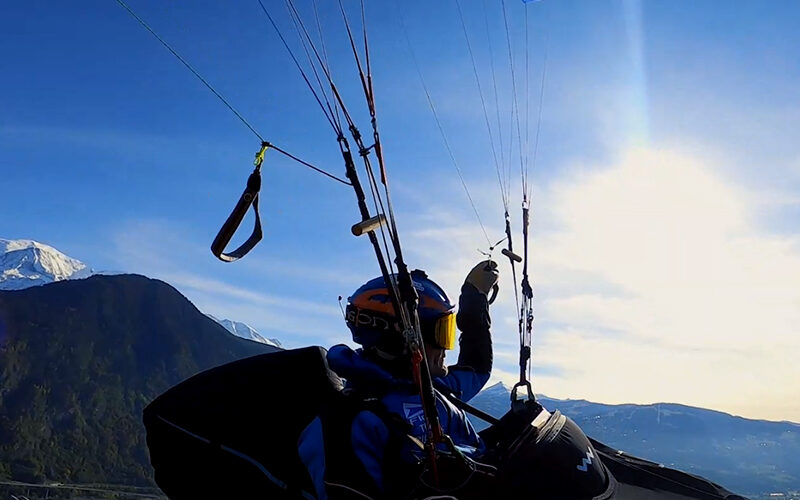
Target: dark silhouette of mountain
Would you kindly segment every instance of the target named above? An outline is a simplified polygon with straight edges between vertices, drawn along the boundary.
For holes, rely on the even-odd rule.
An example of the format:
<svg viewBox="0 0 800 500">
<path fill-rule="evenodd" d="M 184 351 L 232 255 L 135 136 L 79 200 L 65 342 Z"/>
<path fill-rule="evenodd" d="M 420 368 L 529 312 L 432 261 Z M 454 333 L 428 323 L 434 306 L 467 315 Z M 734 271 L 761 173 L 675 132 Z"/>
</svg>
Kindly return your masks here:
<svg viewBox="0 0 800 500">
<path fill-rule="evenodd" d="M 587 435 L 627 453 L 707 478 L 731 490 L 751 495 L 772 491 L 800 490 L 800 425 L 788 422 L 775 422 L 747 419 L 716 411 L 675 404 L 662 403 L 647 405 L 624 404 L 620 405 L 599 404 L 583 400 L 561 400 L 538 396 L 538 401 L 550 411 L 557 409 L 574 420 Z M 486 389 L 474 398 L 470 403 L 494 416 L 500 416 L 510 409 L 509 389 L 499 383 Z M 473 419 L 479 428 L 486 426 Z"/>
<path fill-rule="evenodd" d="M 186 298 L 166 283 L 136 275 L 115 275 L 63 281 L 22 290 L 0 292 L 0 478 L 32 482 L 48 480 L 70 483 L 104 483 L 154 485 L 141 418 L 143 406 L 175 384 L 203 370 L 237 359 L 276 350 L 272 346 L 237 338 L 195 308 Z"/>
</svg>

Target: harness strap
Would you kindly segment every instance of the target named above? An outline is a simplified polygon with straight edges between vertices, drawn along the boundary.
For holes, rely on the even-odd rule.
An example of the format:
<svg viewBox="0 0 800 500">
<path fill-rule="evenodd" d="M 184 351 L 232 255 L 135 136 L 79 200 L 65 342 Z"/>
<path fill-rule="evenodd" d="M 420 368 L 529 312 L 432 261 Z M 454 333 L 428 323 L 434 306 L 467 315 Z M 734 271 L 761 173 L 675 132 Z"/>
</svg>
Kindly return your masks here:
<svg viewBox="0 0 800 500">
<path fill-rule="evenodd" d="M 444 395 L 452 404 L 463 411 L 479 418 L 492 425 L 499 423 L 500 420 L 460 399 L 452 393 L 441 388 L 437 387 L 440 393 Z"/>
</svg>

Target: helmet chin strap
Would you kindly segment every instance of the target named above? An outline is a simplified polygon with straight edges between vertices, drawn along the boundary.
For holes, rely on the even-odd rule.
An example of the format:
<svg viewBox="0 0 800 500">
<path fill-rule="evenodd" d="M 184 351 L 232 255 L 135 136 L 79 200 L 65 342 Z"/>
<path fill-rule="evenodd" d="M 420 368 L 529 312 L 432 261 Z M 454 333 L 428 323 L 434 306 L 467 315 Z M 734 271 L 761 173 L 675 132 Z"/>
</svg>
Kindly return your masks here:
<svg viewBox="0 0 800 500">
<path fill-rule="evenodd" d="M 380 358 L 384 360 L 391 361 L 395 361 L 403 357 L 406 353 L 399 355 L 394 355 L 386 352 L 374 346 L 370 348 L 370 351 Z"/>
</svg>

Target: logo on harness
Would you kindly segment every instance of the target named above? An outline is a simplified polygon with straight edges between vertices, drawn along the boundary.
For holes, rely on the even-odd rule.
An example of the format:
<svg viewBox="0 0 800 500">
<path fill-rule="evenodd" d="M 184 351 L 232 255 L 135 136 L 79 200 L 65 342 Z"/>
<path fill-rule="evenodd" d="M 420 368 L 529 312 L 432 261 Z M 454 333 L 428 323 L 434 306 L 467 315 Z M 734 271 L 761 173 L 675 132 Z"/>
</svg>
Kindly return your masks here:
<svg viewBox="0 0 800 500">
<path fill-rule="evenodd" d="M 588 470 L 588 466 L 592 464 L 592 460 L 594 457 L 593 453 L 592 453 L 591 449 L 588 449 L 586 454 L 586 458 L 582 458 L 582 464 L 576 466 L 577 469 L 583 472 L 587 472 Z"/>
</svg>

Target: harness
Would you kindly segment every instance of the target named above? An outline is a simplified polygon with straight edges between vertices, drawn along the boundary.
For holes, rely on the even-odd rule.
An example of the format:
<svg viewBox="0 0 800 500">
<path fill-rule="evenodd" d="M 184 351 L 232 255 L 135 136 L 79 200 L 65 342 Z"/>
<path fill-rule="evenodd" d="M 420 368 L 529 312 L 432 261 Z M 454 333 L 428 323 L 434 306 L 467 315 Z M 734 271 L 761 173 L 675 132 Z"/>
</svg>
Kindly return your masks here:
<svg viewBox="0 0 800 500">
<path fill-rule="evenodd" d="M 445 447 L 437 450 L 438 457 L 436 475 L 425 458 L 427 452 L 425 443 L 412 434 L 412 425 L 401 416 L 389 410 L 379 398 L 350 389 L 345 389 L 336 404 L 326 408 L 320 415 L 325 441 L 325 482 L 328 495 L 334 498 L 384 498 L 400 500 L 419 499 L 444 495 L 456 495 L 459 499 L 486 498 L 490 494 L 497 472 L 493 466 L 480 463 L 462 454 L 451 442 Z M 383 455 L 383 489 L 378 487 L 353 449 L 352 434 L 354 421 L 361 412 L 370 412 L 379 418 L 388 431 L 388 439 Z M 436 391 L 438 396 L 451 401 L 454 396 Z M 409 462 L 408 446 L 416 459 Z"/>
</svg>

